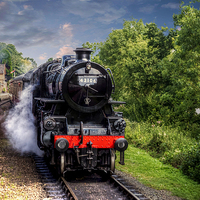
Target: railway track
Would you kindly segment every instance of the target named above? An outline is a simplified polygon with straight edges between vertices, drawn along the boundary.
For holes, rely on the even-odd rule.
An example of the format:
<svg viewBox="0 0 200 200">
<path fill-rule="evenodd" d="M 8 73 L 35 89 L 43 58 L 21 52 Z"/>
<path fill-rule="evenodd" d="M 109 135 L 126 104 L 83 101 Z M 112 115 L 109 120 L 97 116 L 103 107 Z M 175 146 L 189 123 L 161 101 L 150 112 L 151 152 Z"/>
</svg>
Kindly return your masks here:
<svg viewBox="0 0 200 200">
<path fill-rule="evenodd" d="M 112 175 L 110 178 L 112 182 L 113 180 L 114 184 L 118 185 L 118 188 L 119 186 L 122 191 L 123 189 L 123 191 L 126 195 L 129 198 L 127 199 L 140 200 L 150 200 L 150 199 L 146 197 L 142 194 L 140 193 L 134 188 L 126 183 L 124 179 L 116 175 Z"/>
<path fill-rule="evenodd" d="M 39 173 L 45 188 L 48 198 L 56 200 L 74 200 L 101 199 L 101 200 L 108 199 L 124 200 L 128 199 L 137 200 L 150 200 L 142 194 L 137 191 L 134 187 L 126 183 L 124 179 L 114 174 L 106 180 L 101 176 L 96 174 L 92 175 L 82 175 L 78 177 L 76 172 L 76 179 L 69 181 L 62 177 L 56 179 L 49 167 L 46 163 L 44 158 L 34 155 L 33 157 L 35 161 L 36 166 L 38 173 Z"/>
<path fill-rule="evenodd" d="M 40 157 L 35 155 L 33 156 L 36 166 L 36 168 L 38 172 L 39 173 L 45 188 L 47 195 L 47 197 L 52 199 L 69 200 L 78 200 L 72 189 L 68 186 L 67 181 L 63 178 L 56 179 L 51 172 L 43 157 Z"/>
<path fill-rule="evenodd" d="M 7 103 L 11 103 L 11 102 L 10 98 L 2 99 L 0 97 L 0 106 L 1 106 Z"/>
</svg>

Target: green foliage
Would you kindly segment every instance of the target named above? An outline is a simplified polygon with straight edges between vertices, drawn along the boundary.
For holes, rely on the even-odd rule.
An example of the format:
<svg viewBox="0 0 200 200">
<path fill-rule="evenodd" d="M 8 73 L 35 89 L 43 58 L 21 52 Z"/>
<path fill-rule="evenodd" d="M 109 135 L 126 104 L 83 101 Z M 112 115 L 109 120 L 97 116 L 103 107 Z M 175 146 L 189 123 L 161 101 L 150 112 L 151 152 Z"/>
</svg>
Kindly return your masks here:
<svg viewBox="0 0 200 200">
<path fill-rule="evenodd" d="M 0 50 L 0 63 L 5 64 L 6 64 L 6 75 L 9 76 L 10 76 L 10 71 L 12 71 L 12 68 L 11 55 L 7 49 L 4 48 Z"/>
<path fill-rule="evenodd" d="M 190 134 L 186 131 L 182 131 L 180 127 L 178 127 L 174 128 L 169 126 L 165 126 L 162 121 L 158 121 L 154 124 L 141 122 L 139 123 L 135 122 L 131 122 L 128 120 L 126 120 L 127 124 L 126 133 L 126 137 L 130 144 L 133 144 L 137 147 L 143 148 L 149 151 L 151 155 L 158 157 L 163 161 L 167 158 L 161 157 L 166 155 L 166 152 L 181 152 L 185 149 L 191 148 L 189 147 L 196 142 L 196 140 L 190 138 Z"/>
<path fill-rule="evenodd" d="M 159 94 L 159 98 L 164 106 L 170 109 L 169 115 L 170 119 L 166 119 L 163 115 L 162 119 L 170 124 L 175 123 L 173 124 L 179 125 L 185 129 L 190 130 L 193 134 L 194 137 L 198 137 L 200 128 L 200 116 L 196 114 L 195 109 L 200 106 L 200 101 L 199 97 L 200 93 L 199 77 L 200 73 L 199 69 L 200 47 L 199 45 L 200 41 L 200 32 L 199 21 L 200 11 L 190 6 L 183 6 L 180 14 L 174 16 L 174 21 L 176 26 L 179 25 L 181 29 L 177 32 L 177 36 L 175 38 L 175 45 L 174 50 L 169 57 L 164 58 L 161 63 L 163 80 L 167 80 L 168 84 L 165 85 L 165 89 Z M 156 110 L 161 110 L 158 106 Z"/>
<path fill-rule="evenodd" d="M 142 20 L 133 20 L 131 21 L 125 21 L 123 29 L 113 30 L 105 42 L 99 46 L 100 50 L 98 54 L 101 61 L 108 67 L 112 69 L 115 78 L 116 86 L 116 90 L 114 98 L 121 100 L 125 100 L 127 102 L 127 106 L 123 108 L 124 115 L 135 121 L 145 121 L 152 118 L 152 110 L 156 103 L 157 106 L 157 93 L 163 89 L 162 81 L 162 69 L 159 64 L 164 57 L 170 53 L 170 50 L 173 46 L 173 37 L 174 33 L 171 29 L 166 37 L 165 33 L 168 29 L 166 28 L 158 29 L 155 23 L 143 24 Z M 159 120 L 156 115 L 155 120 Z"/>
<path fill-rule="evenodd" d="M 47 62 L 53 61 L 53 57 L 52 57 L 48 59 Z"/>
<path fill-rule="evenodd" d="M 183 172 L 194 180 L 200 182 L 200 144 L 196 140 L 191 138 L 189 132 L 182 131 L 180 127 L 174 128 L 167 126 L 163 125 L 163 122 L 159 121 L 154 124 L 147 123 L 141 122 L 139 123 L 126 120 L 127 124 L 126 133 L 126 138 L 130 144 L 134 144 L 134 146 L 144 149 L 152 156 L 159 159 L 161 161 L 166 164 L 170 164 L 174 167 L 181 169 Z"/>
<path fill-rule="evenodd" d="M 194 145 L 187 151 L 182 154 L 183 160 L 180 167 L 184 174 L 188 175 L 190 177 L 194 180 L 199 182 L 200 184 L 200 143 L 198 143 Z"/>
<path fill-rule="evenodd" d="M 6 68 L 7 76 L 11 78 L 14 75 L 9 73 L 15 69 L 15 75 L 17 76 L 24 73 L 33 68 L 37 67 L 37 65 L 35 61 L 31 58 L 23 58 L 21 53 L 18 52 L 13 44 L 9 44 L 1 43 L 0 41 L 0 63 L 6 63 Z"/>
<path fill-rule="evenodd" d="M 31 58 L 27 57 L 27 58 L 22 59 L 22 61 L 20 69 L 23 73 L 25 73 L 32 69 L 37 67 L 37 65 L 35 61 Z"/>
<path fill-rule="evenodd" d="M 22 67 L 23 61 L 22 53 L 20 53 L 18 52 L 13 44 L 8 44 L 6 47 L 6 49 L 10 52 L 12 61 L 13 69 L 15 69 L 15 76 L 17 76 L 24 73 L 23 72 L 21 65 Z"/>
<path fill-rule="evenodd" d="M 113 30 L 109 35 L 107 39 L 104 43 L 91 43 L 87 42 L 82 46 L 94 49 L 92 59 L 105 66 L 111 68 L 116 82 L 116 89 L 113 98 L 117 100 L 127 101 L 127 105 L 119 108 L 126 117 L 134 121 L 148 121 L 152 123 L 158 121 L 162 121 L 167 125 L 179 126 L 184 130 L 190 130 L 192 136 L 198 138 L 200 135 L 200 115 L 196 115 L 196 108 L 200 108 L 200 86 L 199 82 L 200 72 L 200 25 L 200 11 L 192 7 L 192 3 L 186 6 L 182 5 L 179 15 L 173 15 L 175 27 L 178 26 L 178 29 L 168 29 L 167 27 L 159 29 L 155 23 L 143 24 L 142 20 L 125 21 L 122 29 Z"/>
<path fill-rule="evenodd" d="M 102 44 L 103 44 L 102 42 L 98 43 L 94 43 L 86 42 L 87 43 L 83 43 L 82 46 L 84 48 L 89 48 L 94 52 L 91 52 L 91 61 L 98 63 L 102 65 L 103 65 L 103 62 L 100 60 L 98 52 L 99 52 L 99 49 Z"/>
</svg>

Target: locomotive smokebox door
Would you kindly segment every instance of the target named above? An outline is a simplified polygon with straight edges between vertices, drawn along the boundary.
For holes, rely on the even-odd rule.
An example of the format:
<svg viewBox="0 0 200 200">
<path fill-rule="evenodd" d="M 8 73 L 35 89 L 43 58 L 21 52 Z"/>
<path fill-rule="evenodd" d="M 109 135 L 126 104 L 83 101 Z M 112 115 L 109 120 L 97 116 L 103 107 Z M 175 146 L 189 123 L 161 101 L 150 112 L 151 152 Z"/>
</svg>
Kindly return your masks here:
<svg viewBox="0 0 200 200">
<path fill-rule="evenodd" d="M 96 167 L 97 163 L 97 150 L 96 148 L 92 148 L 92 143 L 91 141 L 87 143 L 87 148 L 82 148 L 81 151 L 81 155 L 80 159 L 81 165 L 84 169 L 92 169 Z"/>
<path fill-rule="evenodd" d="M 68 104 L 72 108 L 78 112 L 89 113 L 95 112 L 100 109 L 107 104 L 112 92 L 112 83 L 111 78 L 108 72 L 100 65 L 96 63 L 90 61 L 90 56 L 91 50 L 79 48 L 75 50 L 77 59 L 76 63 L 69 67 L 67 73 L 63 70 L 60 81 L 62 85 L 60 89 L 62 91 L 62 95 L 64 99 Z"/>
</svg>

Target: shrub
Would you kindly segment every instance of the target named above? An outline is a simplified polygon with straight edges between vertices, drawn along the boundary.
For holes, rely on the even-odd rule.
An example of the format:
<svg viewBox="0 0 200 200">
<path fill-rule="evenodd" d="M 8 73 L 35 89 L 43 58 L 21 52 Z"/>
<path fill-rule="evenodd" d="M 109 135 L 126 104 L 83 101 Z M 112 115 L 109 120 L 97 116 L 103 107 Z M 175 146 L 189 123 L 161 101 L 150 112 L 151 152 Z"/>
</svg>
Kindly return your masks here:
<svg viewBox="0 0 200 200">
<path fill-rule="evenodd" d="M 198 152 L 195 146 L 193 145 L 197 143 L 197 140 L 191 137 L 190 133 L 185 131 L 183 132 L 180 127 L 175 127 L 177 128 L 166 126 L 160 121 L 158 121 L 154 124 L 141 122 L 139 123 L 135 122 L 131 122 L 126 119 L 127 124 L 126 131 L 126 138 L 130 144 L 134 144 L 134 146 L 144 149 L 152 156 L 157 158 L 161 161 L 166 164 L 171 164 L 173 167 L 180 168 L 182 165 L 183 171 L 190 171 L 195 168 L 190 165 L 190 169 L 187 169 L 187 162 L 191 157 L 193 160 L 197 160 Z M 194 166 L 200 161 L 196 161 Z M 191 149 L 195 147 L 195 151 Z M 200 149 L 199 152 L 200 154 Z M 197 169 L 198 171 L 198 166 Z"/>
<path fill-rule="evenodd" d="M 200 143 L 198 143 L 193 146 L 187 152 L 183 153 L 183 156 L 184 158 L 182 162 L 180 167 L 184 174 L 188 175 L 190 177 L 194 180 L 199 182 L 200 184 Z"/>
</svg>

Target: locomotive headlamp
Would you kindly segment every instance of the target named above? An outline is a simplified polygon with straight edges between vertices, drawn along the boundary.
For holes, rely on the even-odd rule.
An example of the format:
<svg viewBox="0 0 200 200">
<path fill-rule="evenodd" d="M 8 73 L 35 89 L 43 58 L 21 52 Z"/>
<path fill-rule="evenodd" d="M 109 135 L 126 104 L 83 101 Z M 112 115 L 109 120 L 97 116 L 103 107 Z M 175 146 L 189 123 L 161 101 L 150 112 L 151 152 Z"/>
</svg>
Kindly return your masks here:
<svg viewBox="0 0 200 200">
<path fill-rule="evenodd" d="M 123 133 L 125 129 L 126 125 L 126 122 L 121 118 L 117 120 L 114 122 L 114 128 L 118 131 Z"/>
<path fill-rule="evenodd" d="M 89 70 L 91 70 L 91 63 L 87 63 L 86 65 L 86 69 Z"/>
<path fill-rule="evenodd" d="M 115 149 L 121 152 L 126 150 L 128 146 L 128 144 L 127 140 L 123 138 L 120 138 L 116 140 L 114 145 Z"/>
<path fill-rule="evenodd" d="M 52 130 L 56 127 L 56 123 L 55 119 L 47 117 L 48 118 L 44 119 L 44 128 L 48 130 Z"/>
<path fill-rule="evenodd" d="M 68 149 L 69 145 L 69 143 L 67 139 L 63 138 L 59 138 L 56 142 L 55 145 L 56 149 L 60 152 L 64 152 Z"/>
</svg>

